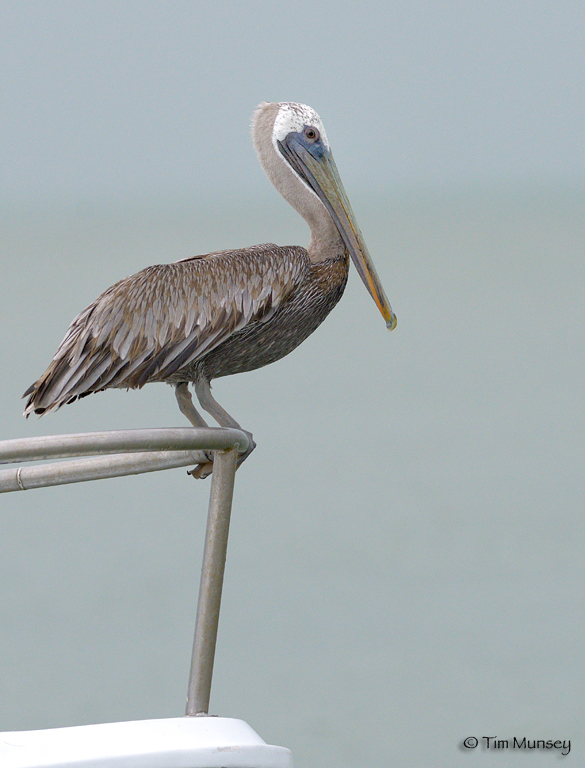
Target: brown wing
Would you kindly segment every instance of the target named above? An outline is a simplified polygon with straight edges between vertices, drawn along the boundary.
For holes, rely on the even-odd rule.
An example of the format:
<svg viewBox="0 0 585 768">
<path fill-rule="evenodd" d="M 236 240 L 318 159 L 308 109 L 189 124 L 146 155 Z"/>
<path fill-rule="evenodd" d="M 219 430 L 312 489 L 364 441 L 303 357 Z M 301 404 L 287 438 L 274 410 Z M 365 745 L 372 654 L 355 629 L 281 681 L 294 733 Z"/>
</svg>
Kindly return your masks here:
<svg viewBox="0 0 585 768">
<path fill-rule="evenodd" d="M 221 252 L 168 264 L 151 266 L 111 287 L 73 320 L 47 371 L 23 395 L 28 398 L 25 414 L 51 410 L 92 392 L 113 387 L 138 388 L 151 381 L 164 381 L 182 368 L 210 351 L 235 332 L 251 322 L 267 320 L 303 280 L 309 267 L 308 255 L 304 249 L 266 244 L 242 250 Z"/>
</svg>

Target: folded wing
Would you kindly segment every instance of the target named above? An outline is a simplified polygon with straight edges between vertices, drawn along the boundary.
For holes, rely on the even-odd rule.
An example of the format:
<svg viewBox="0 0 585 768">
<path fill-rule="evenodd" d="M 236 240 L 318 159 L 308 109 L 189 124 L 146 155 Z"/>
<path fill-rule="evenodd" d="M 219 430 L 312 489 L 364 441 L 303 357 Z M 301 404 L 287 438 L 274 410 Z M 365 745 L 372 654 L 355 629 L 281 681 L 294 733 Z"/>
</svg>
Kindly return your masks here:
<svg viewBox="0 0 585 768">
<path fill-rule="evenodd" d="M 25 413 L 43 413 L 91 393 L 108 388 L 139 388 L 148 382 L 168 380 L 183 368 L 215 348 L 235 332 L 251 323 L 267 321 L 302 282 L 309 267 L 308 255 L 304 249 L 267 244 L 237 251 L 226 251 L 147 268 L 119 282 L 107 290 L 73 320 L 47 371 L 23 395 L 28 398 Z"/>
</svg>

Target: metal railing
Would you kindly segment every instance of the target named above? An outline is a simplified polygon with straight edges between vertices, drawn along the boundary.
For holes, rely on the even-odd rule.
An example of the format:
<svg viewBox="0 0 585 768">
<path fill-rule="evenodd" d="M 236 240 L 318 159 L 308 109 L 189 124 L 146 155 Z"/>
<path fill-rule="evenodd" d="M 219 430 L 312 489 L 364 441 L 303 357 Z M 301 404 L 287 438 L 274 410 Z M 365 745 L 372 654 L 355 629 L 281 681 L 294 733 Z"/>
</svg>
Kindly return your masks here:
<svg viewBox="0 0 585 768">
<path fill-rule="evenodd" d="M 221 428 L 169 428 L 99 432 L 8 440 L 0 443 L 0 464 L 21 464 L 25 462 L 72 457 L 70 461 L 0 470 L 0 493 L 24 490 L 156 471 L 209 462 L 208 452 L 213 452 L 213 466 L 206 533 L 187 697 L 186 715 L 192 716 L 208 714 L 232 501 L 238 454 L 246 451 L 249 444 L 248 436 L 240 430 Z M 77 459 L 81 456 L 89 456 L 93 458 Z"/>
</svg>

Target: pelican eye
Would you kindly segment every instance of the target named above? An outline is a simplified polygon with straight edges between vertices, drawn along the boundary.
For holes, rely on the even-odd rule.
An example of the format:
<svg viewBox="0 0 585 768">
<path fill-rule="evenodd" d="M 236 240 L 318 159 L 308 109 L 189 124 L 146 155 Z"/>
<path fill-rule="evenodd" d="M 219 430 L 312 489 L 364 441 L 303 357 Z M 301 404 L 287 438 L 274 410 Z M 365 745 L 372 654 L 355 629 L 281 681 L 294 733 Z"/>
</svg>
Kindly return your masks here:
<svg viewBox="0 0 585 768">
<path fill-rule="evenodd" d="M 306 139 L 313 143 L 319 140 L 320 136 L 319 132 L 316 128 L 309 126 L 304 128 L 303 134 Z"/>
</svg>

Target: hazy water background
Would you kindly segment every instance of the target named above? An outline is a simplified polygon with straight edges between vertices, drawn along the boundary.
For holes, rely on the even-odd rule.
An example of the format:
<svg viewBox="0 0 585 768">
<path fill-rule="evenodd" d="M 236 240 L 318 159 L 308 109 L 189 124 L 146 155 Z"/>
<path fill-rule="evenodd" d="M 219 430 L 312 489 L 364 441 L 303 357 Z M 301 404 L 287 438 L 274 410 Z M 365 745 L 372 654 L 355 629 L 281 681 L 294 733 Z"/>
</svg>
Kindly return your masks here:
<svg viewBox="0 0 585 768">
<path fill-rule="evenodd" d="M 452 197 L 355 201 L 359 216 L 400 321 L 390 336 L 355 274 L 341 304 L 318 332 L 288 358 L 264 370 L 216 382 L 216 395 L 255 435 L 260 446 L 238 475 L 211 711 L 245 718 L 269 741 L 292 747 L 298 766 L 386 764 L 404 757 L 437 765 L 466 764 L 472 758 L 456 749 L 462 737 L 490 735 L 573 739 L 573 751 L 582 753 L 584 658 L 583 572 L 584 568 L 583 344 L 585 193 L 499 191 Z M 209 483 L 197 483 L 178 470 L 132 478 L 3 496 L 2 500 L 1 722 L 4 729 L 180 715 L 184 699 Z M 169 260 L 212 247 L 253 241 L 258 233 L 284 243 L 303 240 L 302 228 L 275 199 L 273 210 L 185 207 L 115 211 L 96 208 L 3 219 L 3 269 L 1 437 L 182 424 L 171 389 L 161 384 L 136 393 L 106 392 L 39 420 L 22 421 L 20 392 L 43 370 L 73 314 L 113 281 L 164 254 Z"/>
<path fill-rule="evenodd" d="M 311 103 L 323 116 L 344 182 L 399 321 L 391 335 L 355 274 L 339 307 L 315 334 L 287 359 L 262 370 L 215 383 L 216 397 L 255 435 L 259 448 L 238 474 L 211 711 L 246 719 L 267 741 L 292 747 L 297 768 L 412 763 L 437 766 L 550 764 L 553 755 L 461 750 L 466 736 L 572 739 L 571 761 L 584 759 L 584 466 L 585 146 L 583 136 L 584 6 L 572 2 L 460 3 L 428 0 L 334 7 L 328 2 L 132 2 L 0 2 L 0 171 L 0 439 L 91 430 L 185 425 L 168 386 L 149 386 L 139 393 L 105 392 L 42 419 L 22 420 L 21 392 L 43 371 L 73 316 L 113 282 L 150 264 L 257 242 L 307 243 L 307 229 L 263 180 L 249 143 L 247 120 L 261 99 L 293 99 Z M 184 704 L 209 484 L 176 471 L 5 496 L 0 501 L 0 730 L 180 715 Z"/>
</svg>

